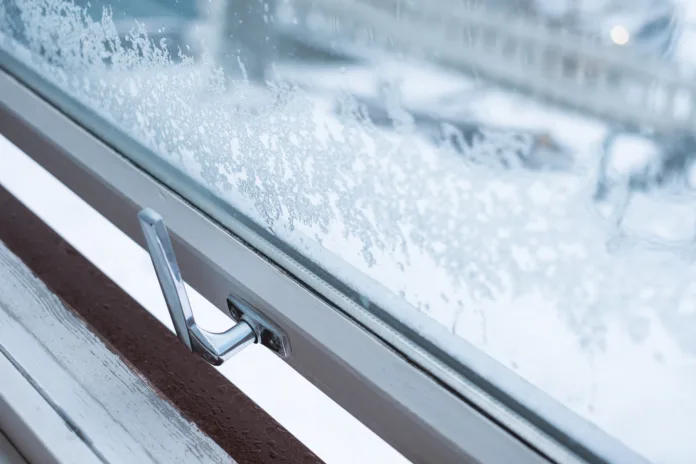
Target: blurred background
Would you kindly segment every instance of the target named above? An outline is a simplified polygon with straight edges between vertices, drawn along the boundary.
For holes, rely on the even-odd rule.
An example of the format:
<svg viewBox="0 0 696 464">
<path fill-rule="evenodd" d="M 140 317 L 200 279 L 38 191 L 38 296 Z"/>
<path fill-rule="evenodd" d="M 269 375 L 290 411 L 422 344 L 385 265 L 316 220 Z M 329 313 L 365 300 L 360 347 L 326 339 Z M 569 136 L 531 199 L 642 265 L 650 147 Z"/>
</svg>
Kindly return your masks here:
<svg viewBox="0 0 696 464">
<path fill-rule="evenodd" d="M 524 95 L 555 109 L 602 119 L 610 129 L 596 154 L 597 184 L 595 198 L 603 202 L 618 184 L 622 192 L 612 206 L 611 220 L 620 220 L 626 206 L 626 190 L 643 192 L 677 182 L 681 187 L 693 177 L 691 162 L 694 146 L 691 131 L 676 124 L 656 130 L 652 120 L 633 116 L 643 108 L 626 105 L 627 116 L 600 110 L 608 96 L 592 90 L 601 84 L 618 94 L 627 102 L 645 100 L 646 84 L 654 75 L 641 75 L 645 69 L 662 68 L 656 75 L 678 76 L 692 82 L 693 44 L 690 5 L 676 0 L 639 0 L 629 3 L 619 0 L 136 0 L 77 0 L 97 21 L 107 7 L 120 33 L 126 39 L 136 19 L 155 43 L 165 46 L 175 59 L 180 53 L 222 69 L 227 79 L 243 79 L 261 87 L 282 82 L 335 98 L 337 112 L 342 98 L 348 93 L 359 103 L 358 111 L 373 124 L 417 131 L 437 144 L 446 143 L 456 150 L 467 152 L 473 142 L 492 136 L 504 138 L 516 147 L 512 156 L 507 149 L 494 159 L 475 160 L 504 168 L 519 167 L 534 170 L 569 170 L 578 164 L 573 147 L 545 121 L 519 114 L 513 117 L 477 110 L 476 101 L 504 92 Z M 624 76 L 636 63 L 643 67 L 636 76 Z M 534 60 L 549 61 L 529 76 Z M 694 96 L 687 92 L 681 106 L 689 106 Z M 656 95 L 673 89 L 651 89 Z M 624 155 L 628 145 L 634 154 Z"/>
</svg>

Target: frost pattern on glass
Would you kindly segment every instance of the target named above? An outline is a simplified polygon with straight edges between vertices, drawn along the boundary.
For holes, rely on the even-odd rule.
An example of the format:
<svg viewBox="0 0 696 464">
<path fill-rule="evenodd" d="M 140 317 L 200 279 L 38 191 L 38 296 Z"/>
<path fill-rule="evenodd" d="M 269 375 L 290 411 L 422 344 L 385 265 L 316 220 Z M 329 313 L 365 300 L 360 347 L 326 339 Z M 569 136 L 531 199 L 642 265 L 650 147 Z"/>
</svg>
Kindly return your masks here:
<svg viewBox="0 0 696 464">
<path fill-rule="evenodd" d="M 407 302 L 645 454 L 665 462 L 681 462 L 694 448 L 684 431 L 672 433 L 660 444 L 650 438 L 656 423 L 682 424 L 679 430 L 689 430 L 689 418 L 696 417 L 696 401 L 684 398 L 681 385 L 696 386 L 696 268 L 694 261 L 696 202 L 688 184 L 675 193 L 672 185 L 650 185 L 633 195 L 627 193 L 631 183 L 652 173 L 649 161 L 633 167 L 630 161 L 651 156 L 645 142 L 610 136 L 608 127 L 578 118 L 577 124 L 547 115 L 547 127 L 570 128 L 561 136 L 572 154 L 558 169 L 545 169 L 536 157 L 539 137 L 500 129 L 467 130 L 435 120 L 430 136 L 414 130 L 414 114 L 403 109 L 398 83 L 384 84 L 377 93 L 387 111 L 382 120 L 365 102 L 348 95 L 336 101 L 283 83 L 261 88 L 241 78 L 230 79 L 208 54 L 194 60 L 183 50 L 169 48 L 167 41 L 151 41 L 144 25 L 135 22 L 125 38 L 119 36 L 110 8 L 96 19 L 83 8 L 63 0 L 4 0 L 0 5 L 0 45 L 63 89 L 320 265 L 357 288 L 368 288 L 367 276 Z M 680 412 L 666 412 L 674 397 L 682 400 Z M 611 152 L 619 149 L 631 159 L 625 163 Z M 535 104 L 522 102 L 523 110 L 539 111 Z M 631 398 L 633 405 L 616 401 L 623 396 Z M 380 298 L 366 290 L 366 301 Z M 635 418 L 647 416 L 653 427 Z"/>
</svg>

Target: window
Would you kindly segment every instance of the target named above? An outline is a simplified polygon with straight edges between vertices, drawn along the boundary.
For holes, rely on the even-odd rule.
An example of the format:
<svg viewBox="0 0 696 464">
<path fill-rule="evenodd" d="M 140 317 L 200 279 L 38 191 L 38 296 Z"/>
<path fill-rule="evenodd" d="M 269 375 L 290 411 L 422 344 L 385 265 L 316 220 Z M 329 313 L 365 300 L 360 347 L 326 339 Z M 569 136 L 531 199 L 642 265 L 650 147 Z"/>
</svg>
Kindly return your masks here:
<svg viewBox="0 0 696 464">
<path fill-rule="evenodd" d="M 674 56 L 632 40 L 627 47 L 589 39 L 606 33 L 578 7 L 567 13 L 567 28 L 545 25 L 543 2 L 526 2 L 524 10 L 513 12 L 497 1 L 479 5 L 444 1 L 282 0 L 270 1 L 0 0 L 0 104 L 58 147 L 56 153 L 31 155 L 72 168 L 63 175 L 85 193 L 88 177 L 119 193 L 122 203 L 108 200 L 98 185 L 84 195 L 135 237 L 133 206 L 154 208 L 163 215 L 181 247 L 183 276 L 219 306 L 233 288 L 259 303 L 289 334 L 294 352 L 288 361 L 414 460 L 471 458 L 483 462 L 589 461 L 594 462 L 688 462 L 696 447 L 689 434 L 696 408 L 688 392 L 696 377 L 694 350 L 694 154 L 693 105 L 675 101 L 655 108 L 646 96 L 657 82 L 673 100 L 692 94 L 679 53 L 690 46 L 678 40 Z M 453 22 L 484 35 L 451 34 Z M 529 53 L 546 58 L 528 63 L 509 54 Z M 577 75 L 589 70 L 600 85 L 589 85 Z"/>
</svg>

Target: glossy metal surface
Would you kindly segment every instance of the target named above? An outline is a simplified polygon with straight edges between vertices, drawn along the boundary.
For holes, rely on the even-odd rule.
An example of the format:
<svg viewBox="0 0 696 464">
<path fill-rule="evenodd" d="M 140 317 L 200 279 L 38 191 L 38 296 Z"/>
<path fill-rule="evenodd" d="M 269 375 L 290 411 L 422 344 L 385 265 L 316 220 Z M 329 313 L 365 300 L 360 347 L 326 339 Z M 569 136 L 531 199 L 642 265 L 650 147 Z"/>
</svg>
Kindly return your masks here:
<svg viewBox="0 0 696 464">
<path fill-rule="evenodd" d="M 290 345 L 289 340 L 286 334 L 270 320 L 250 304 L 239 297 L 234 295 L 228 295 L 227 302 L 229 312 L 227 314 L 235 321 L 244 321 L 252 327 L 258 338 L 257 342 L 265 346 L 270 350 L 282 358 L 287 358 L 290 354 Z"/>
<path fill-rule="evenodd" d="M 168 233 L 161 216 L 151 209 L 147 208 L 141 211 L 138 215 L 152 261 L 168 308 L 177 334 L 183 344 L 192 350 L 192 344 L 188 329 L 195 326 L 194 318 L 181 274 Z"/>
<path fill-rule="evenodd" d="M 243 321 L 240 322 L 228 330 L 222 333 L 212 333 L 201 329 L 195 325 L 189 329 L 192 337 L 193 346 L 193 351 L 201 355 L 205 360 L 214 365 L 220 365 L 227 360 L 250 344 L 255 343 L 258 338 L 250 325 Z"/>
<path fill-rule="evenodd" d="M 138 215 L 148 248 L 162 291 L 179 339 L 192 351 L 200 355 L 213 365 L 219 365 L 248 345 L 257 341 L 257 336 L 251 325 L 239 319 L 237 325 L 222 333 L 210 333 L 197 326 L 193 314 L 182 277 L 171 242 L 162 217 L 151 209 L 145 208 Z"/>
</svg>

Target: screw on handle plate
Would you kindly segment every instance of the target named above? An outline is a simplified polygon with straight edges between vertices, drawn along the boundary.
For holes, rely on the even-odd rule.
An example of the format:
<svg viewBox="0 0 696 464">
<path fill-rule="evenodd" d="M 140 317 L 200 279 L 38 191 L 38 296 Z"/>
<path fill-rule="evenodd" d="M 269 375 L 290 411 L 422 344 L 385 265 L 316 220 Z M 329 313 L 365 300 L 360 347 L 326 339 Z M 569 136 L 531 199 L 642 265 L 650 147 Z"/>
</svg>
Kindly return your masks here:
<svg viewBox="0 0 696 464">
<path fill-rule="evenodd" d="M 149 252 L 171 317 L 178 337 L 185 346 L 213 365 L 219 365 L 250 344 L 260 343 L 282 357 L 287 357 L 290 351 L 288 338 L 283 331 L 245 301 L 231 294 L 228 300 L 229 315 L 238 323 L 224 333 L 214 333 L 203 330 L 196 323 L 171 241 L 162 217 L 152 209 L 146 208 L 138 214 Z"/>
</svg>

